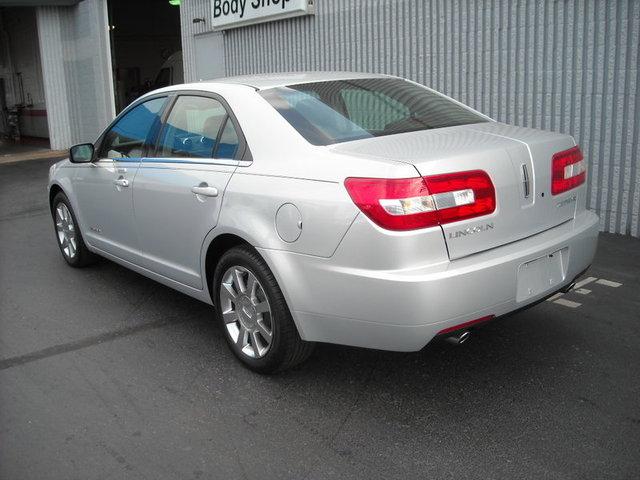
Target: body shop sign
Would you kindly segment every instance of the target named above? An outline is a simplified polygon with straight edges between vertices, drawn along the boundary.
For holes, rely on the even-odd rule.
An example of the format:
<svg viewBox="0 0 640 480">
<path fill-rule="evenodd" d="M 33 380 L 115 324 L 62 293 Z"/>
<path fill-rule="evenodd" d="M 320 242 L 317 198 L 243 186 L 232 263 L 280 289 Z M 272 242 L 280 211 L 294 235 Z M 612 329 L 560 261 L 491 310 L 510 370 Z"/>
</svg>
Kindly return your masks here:
<svg viewBox="0 0 640 480">
<path fill-rule="evenodd" d="M 212 0 L 212 21 L 214 29 L 219 30 L 233 28 L 246 25 L 276 20 L 315 13 L 314 6 L 314 0 Z"/>
</svg>

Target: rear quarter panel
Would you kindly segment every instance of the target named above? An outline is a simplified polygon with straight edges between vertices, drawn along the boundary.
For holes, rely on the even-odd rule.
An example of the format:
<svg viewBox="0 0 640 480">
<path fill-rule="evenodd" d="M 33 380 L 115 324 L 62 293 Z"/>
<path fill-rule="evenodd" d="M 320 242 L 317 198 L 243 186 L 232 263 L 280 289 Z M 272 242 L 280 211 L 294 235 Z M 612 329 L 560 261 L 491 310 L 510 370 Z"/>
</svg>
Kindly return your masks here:
<svg viewBox="0 0 640 480">
<path fill-rule="evenodd" d="M 416 177 L 418 172 L 410 165 L 388 159 L 373 159 L 355 155 L 344 155 L 327 147 L 311 145 L 270 105 L 256 91 L 241 91 L 237 89 L 220 92 L 233 110 L 243 131 L 252 159 L 251 164 L 237 169 L 227 186 L 218 227 L 219 232 L 236 232 L 256 247 L 281 250 L 323 257 L 331 256 L 359 212 L 344 187 L 344 179 L 351 176 L 372 177 Z M 302 227 L 299 239 L 287 243 L 278 234 L 275 223 L 277 210 L 286 202 L 295 205 L 300 212 Z"/>
<path fill-rule="evenodd" d="M 238 232 L 256 247 L 286 250 L 298 253 L 327 257 L 332 255 L 345 232 L 352 223 L 358 212 L 342 185 L 336 182 L 320 181 L 316 180 L 252 174 L 248 172 L 237 171 L 232 177 L 225 193 L 220 220 L 221 226 L 226 230 Z M 294 204 L 300 211 L 302 226 L 299 238 L 293 242 L 284 241 L 278 234 L 276 227 L 276 214 L 279 208 L 286 203 Z"/>
</svg>

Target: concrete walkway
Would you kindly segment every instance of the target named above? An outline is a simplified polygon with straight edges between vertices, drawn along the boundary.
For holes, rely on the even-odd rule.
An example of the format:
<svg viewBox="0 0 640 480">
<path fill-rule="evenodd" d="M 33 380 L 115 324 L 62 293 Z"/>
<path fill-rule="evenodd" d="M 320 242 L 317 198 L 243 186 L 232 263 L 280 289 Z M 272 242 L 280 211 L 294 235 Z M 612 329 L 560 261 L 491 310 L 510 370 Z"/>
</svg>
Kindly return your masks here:
<svg viewBox="0 0 640 480">
<path fill-rule="evenodd" d="M 61 159 L 68 156 L 68 150 L 52 150 L 48 148 L 48 142 L 44 139 L 29 139 L 18 143 L 10 141 L 0 140 L 0 164 L 6 164 L 29 160 L 44 159 Z"/>
</svg>

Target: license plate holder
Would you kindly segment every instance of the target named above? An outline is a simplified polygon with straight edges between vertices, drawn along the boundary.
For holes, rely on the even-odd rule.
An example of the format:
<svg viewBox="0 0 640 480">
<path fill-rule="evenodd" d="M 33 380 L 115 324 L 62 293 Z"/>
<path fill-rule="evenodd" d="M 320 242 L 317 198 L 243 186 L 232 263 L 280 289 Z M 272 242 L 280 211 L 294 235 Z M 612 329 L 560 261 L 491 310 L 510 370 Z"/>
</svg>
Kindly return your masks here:
<svg viewBox="0 0 640 480">
<path fill-rule="evenodd" d="M 517 302 L 521 302 L 554 290 L 565 280 L 568 255 L 568 248 L 564 248 L 527 262 L 523 263 L 518 267 L 517 282 L 517 294 L 516 298 Z"/>
</svg>

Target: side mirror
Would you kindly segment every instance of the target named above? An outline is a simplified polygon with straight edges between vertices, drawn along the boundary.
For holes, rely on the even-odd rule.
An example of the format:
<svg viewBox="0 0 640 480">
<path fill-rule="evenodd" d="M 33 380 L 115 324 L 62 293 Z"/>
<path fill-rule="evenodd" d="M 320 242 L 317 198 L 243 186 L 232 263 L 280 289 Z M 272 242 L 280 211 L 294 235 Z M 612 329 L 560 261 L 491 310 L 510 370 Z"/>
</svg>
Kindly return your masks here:
<svg viewBox="0 0 640 480">
<path fill-rule="evenodd" d="M 94 145 L 90 143 L 81 144 L 75 145 L 70 148 L 70 161 L 73 163 L 87 163 L 92 161 L 94 157 Z"/>
</svg>

